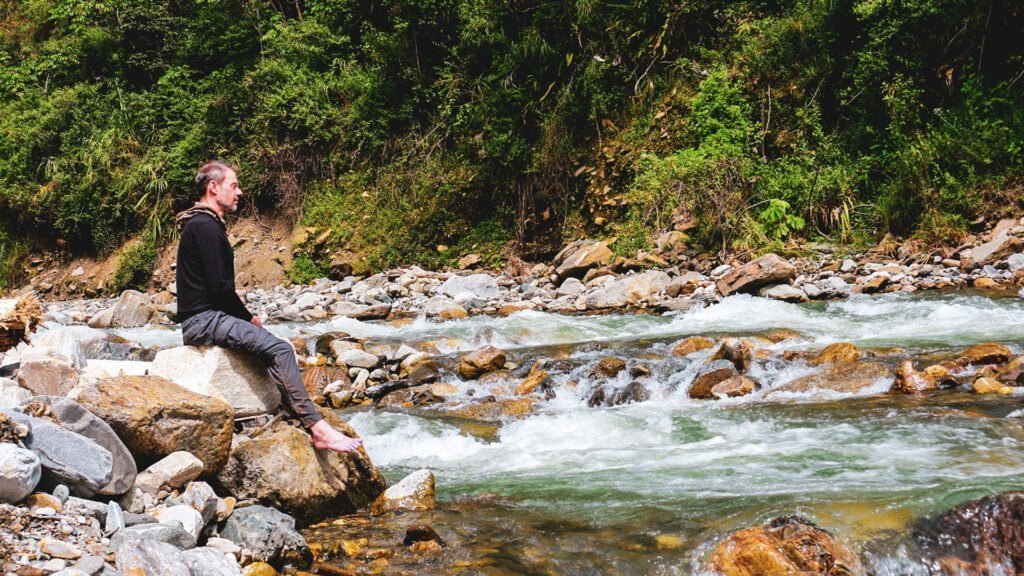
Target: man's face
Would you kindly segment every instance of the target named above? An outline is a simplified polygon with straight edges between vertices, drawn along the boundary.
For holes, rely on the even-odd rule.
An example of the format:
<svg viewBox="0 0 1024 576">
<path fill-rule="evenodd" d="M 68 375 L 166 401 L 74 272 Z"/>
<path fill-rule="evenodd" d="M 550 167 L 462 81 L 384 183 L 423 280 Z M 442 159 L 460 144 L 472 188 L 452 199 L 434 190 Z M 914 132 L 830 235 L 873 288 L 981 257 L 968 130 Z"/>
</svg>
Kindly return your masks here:
<svg viewBox="0 0 1024 576">
<path fill-rule="evenodd" d="M 237 209 L 238 203 L 243 193 L 238 183 L 237 176 L 233 170 L 227 170 L 224 178 L 221 183 L 213 182 L 213 189 L 215 193 L 215 201 L 224 213 L 234 213 Z"/>
</svg>

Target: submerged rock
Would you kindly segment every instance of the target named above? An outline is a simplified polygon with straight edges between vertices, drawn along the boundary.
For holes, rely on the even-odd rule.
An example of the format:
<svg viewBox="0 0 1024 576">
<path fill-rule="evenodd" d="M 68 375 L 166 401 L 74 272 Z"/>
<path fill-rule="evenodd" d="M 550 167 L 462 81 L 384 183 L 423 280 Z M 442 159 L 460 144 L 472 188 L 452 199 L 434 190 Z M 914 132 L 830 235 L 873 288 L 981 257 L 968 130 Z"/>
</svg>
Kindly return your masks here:
<svg viewBox="0 0 1024 576">
<path fill-rule="evenodd" d="M 187 451 L 203 461 L 206 474 L 216 474 L 226 462 L 230 450 L 234 414 L 230 406 L 220 400 L 192 392 L 166 379 L 154 376 L 127 376 L 102 380 L 76 388 L 73 395 L 75 400 L 109 424 L 135 456 L 143 462 L 156 460 L 177 451 Z"/>
<path fill-rule="evenodd" d="M 711 389 L 711 393 L 714 398 L 739 397 L 747 395 L 761 388 L 760 384 L 748 377 L 742 375 L 738 375 L 729 378 L 715 385 Z"/>
<path fill-rule="evenodd" d="M 386 482 L 362 448 L 358 452 L 344 454 L 315 450 L 307 433 L 284 422 L 278 422 L 255 438 L 235 436 L 229 461 L 218 476 L 219 483 L 238 499 L 252 498 L 307 520 L 318 519 L 327 516 L 354 512 L 370 504 L 386 487 Z M 324 411 L 324 417 L 334 427 L 346 435 L 358 437 L 354 430 L 329 411 Z"/>
<path fill-rule="evenodd" d="M 797 516 L 785 516 L 771 521 L 765 526 L 744 529 L 733 533 L 712 552 L 711 569 L 726 576 L 809 576 L 813 575 L 832 576 L 853 576 L 867 574 L 857 556 L 828 532 Z"/>
<path fill-rule="evenodd" d="M 691 336 L 678 343 L 672 350 L 673 356 L 685 356 L 700 351 L 708 349 L 714 346 L 714 340 L 701 336 Z"/>
<path fill-rule="evenodd" d="M 889 370 L 880 364 L 869 362 L 856 362 L 852 363 L 827 364 L 819 371 L 773 388 L 772 393 L 780 392 L 803 393 L 819 390 L 827 390 L 842 393 L 858 393 L 877 384 L 879 380 L 891 378 L 892 374 Z"/>
<path fill-rule="evenodd" d="M 741 373 L 746 372 L 749 368 L 753 358 L 753 353 L 752 348 L 748 342 L 744 340 L 730 338 L 724 341 L 721 345 L 712 355 L 708 360 L 726 360 L 732 362 L 736 369 Z"/>
<path fill-rule="evenodd" d="M 620 358 L 612 357 L 606 357 L 599 361 L 590 372 L 589 377 L 592 379 L 609 378 L 613 378 L 617 377 L 619 373 L 626 369 L 626 362 Z"/>
<path fill-rule="evenodd" d="M 813 365 L 820 365 L 830 363 L 847 363 L 859 361 L 863 353 L 853 344 L 848 342 L 839 342 L 828 345 L 823 349 L 814 357 L 807 361 Z"/>
</svg>

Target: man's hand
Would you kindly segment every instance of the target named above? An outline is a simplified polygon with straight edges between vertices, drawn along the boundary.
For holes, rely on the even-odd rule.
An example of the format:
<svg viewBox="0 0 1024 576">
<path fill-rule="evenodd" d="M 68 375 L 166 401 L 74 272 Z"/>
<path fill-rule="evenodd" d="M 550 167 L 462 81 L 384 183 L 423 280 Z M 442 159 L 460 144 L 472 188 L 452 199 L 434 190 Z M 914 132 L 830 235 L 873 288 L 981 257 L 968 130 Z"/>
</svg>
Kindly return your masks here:
<svg viewBox="0 0 1024 576">
<path fill-rule="evenodd" d="M 258 327 L 263 328 L 263 324 L 259 317 L 254 315 L 250 321 L 253 324 Z"/>
<path fill-rule="evenodd" d="M 351 452 L 357 450 L 363 443 L 361 439 L 355 438 L 351 438 L 339 432 L 329 425 L 324 419 L 311 426 L 310 431 L 314 448 L 321 450 L 325 449 L 340 452 Z"/>
</svg>

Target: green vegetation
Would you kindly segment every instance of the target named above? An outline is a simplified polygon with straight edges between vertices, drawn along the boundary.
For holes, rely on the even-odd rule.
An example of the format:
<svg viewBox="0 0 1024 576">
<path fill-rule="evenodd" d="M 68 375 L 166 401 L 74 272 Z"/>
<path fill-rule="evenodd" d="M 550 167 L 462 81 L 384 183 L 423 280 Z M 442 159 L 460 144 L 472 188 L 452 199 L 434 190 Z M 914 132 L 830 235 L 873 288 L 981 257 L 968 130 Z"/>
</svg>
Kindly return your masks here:
<svg viewBox="0 0 1024 576">
<path fill-rule="evenodd" d="M 117 287 L 142 285 L 173 213 L 192 200 L 191 175 L 202 159 L 220 157 L 241 165 L 243 185 L 257 209 L 288 210 L 309 226 L 334 229 L 323 245 L 295 255 L 292 279 L 298 283 L 323 274 L 338 249 L 354 255 L 357 272 L 414 262 L 435 268 L 473 251 L 495 265 L 512 251 L 527 258 L 551 254 L 568 235 L 618 236 L 614 249 L 626 255 L 650 247 L 657 233 L 696 220 L 688 236 L 708 248 L 764 249 L 803 235 L 857 243 L 892 231 L 931 244 L 956 239 L 979 213 L 1024 202 L 1007 191 L 1019 188 L 1024 169 L 1024 11 L 1011 0 L 791 0 L 783 3 L 639 0 L 622 3 L 471 0 L 287 0 L 0 0 L 0 287 L 13 282 L 28 244 L 63 240 L 73 253 L 112 254 L 127 238 L 143 237 L 123 254 Z"/>
</svg>

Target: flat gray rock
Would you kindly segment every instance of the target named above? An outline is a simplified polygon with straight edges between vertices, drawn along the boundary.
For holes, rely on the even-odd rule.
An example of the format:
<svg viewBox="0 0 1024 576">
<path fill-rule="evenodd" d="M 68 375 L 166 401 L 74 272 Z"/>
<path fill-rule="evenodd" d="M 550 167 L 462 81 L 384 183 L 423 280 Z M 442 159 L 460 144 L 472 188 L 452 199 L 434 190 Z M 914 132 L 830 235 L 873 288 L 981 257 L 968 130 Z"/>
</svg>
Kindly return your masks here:
<svg viewBox="0 0 1024 576">
<path fill-rule="evenodd" d="M 169 576 L 192 576 L 193 573 L 185 562 L 182 552 L 174 546 L 160 541 L 136 539 L 126 542 L 117 550 L 116 557 L 117 568 L 124 573 Z"/>
<path fill-rule="evenodd" d="M 127 527 L 120 530 L 111 538 L 109 547 L 114 550 L 118 550 L 128 542 L 138 540 L 148 540 L 166 543 L 183 550 L 194 548 L 196 544 L 196 538 L 181 528 L 182 527 L 156 523 L 158 524 L 143 524 Z"/>
<path fill-rule="evenodd" d="M 238 562 L 231 556 L 209 547 L 202 547 L 183 552 L 182 555 L 193 576 L 239 576 L 243 574 Z"/>
<path fill-rule="evenodd" d="M 41 461 L 45 474 L 58 483 L 66 484 L 72 493 L 88 497 L 110 482 L 113 476 L 113 458 L 110 451 L 88 438 L 45 419 L 36 418 L 10 409 L 3 412 L 17 422 L 30 422 L 31 432 L 24 440 L 25 447 L 35 453 Z"/>
<path fill-rule="evenodd" d="M 40 402 L 50 406 L 63 427 L 92 440 L 109 451 L 113 459 L 112 478 L 103 486 L 95 493 L 110 496 L 124 494 L 135 484 L 137 470 L 134 458 L 125 445 L 109 425 L 76 402 L 67 398 L 51 396 L 37 396 L 30 399 L 29 402 Z"/>
<path fill-rule="evenodd" d="M 275 509 L 257 505 L 237 509 L 228 519 L 222 531 L 221 536 L 252 552 L 255 559 L 270 563 L 289 558 L 304 557 L 308 558 L 310 554 L 306 541 L 295 529 L 295 519 Z"/>
</svg>

